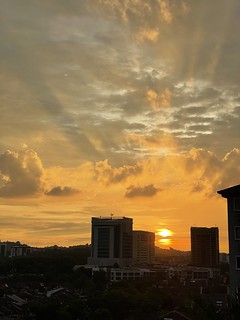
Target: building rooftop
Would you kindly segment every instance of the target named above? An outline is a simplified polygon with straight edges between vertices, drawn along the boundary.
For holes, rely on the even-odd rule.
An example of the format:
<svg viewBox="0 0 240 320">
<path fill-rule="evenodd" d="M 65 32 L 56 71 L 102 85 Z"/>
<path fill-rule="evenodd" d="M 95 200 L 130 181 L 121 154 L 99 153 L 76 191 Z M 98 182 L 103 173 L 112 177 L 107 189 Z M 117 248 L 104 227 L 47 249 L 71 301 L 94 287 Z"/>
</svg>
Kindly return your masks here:
<svg viewBox="0 0 240 320">
<path fill-rule="evenodd" d="M 167 320 L 190 320 L 192 319 L 188 317 L 182 313 L 178 311 L 174 310 L 175 311 L 172 311 L 162 316 L 160 319 Z"/>
<path fill-rule="evenodd" d="M 221 190 L 217 191 L 218 194 L 222 195 L 222 197 L 227 198 L 236 197 L 236 196 L 240 197 L 240 184 L 235 186 L 234 186 Z"/>
<path fill-rule="evenodd" d="M 132 218 L 130 218 L 123 216 L 119 216 L 109 215 L 111 216 L 106 216 L 92 217 L 92 221 L 93 219 L 106 220 L 118 220 L 131 219 L 132 221 Z"/>
</svg>

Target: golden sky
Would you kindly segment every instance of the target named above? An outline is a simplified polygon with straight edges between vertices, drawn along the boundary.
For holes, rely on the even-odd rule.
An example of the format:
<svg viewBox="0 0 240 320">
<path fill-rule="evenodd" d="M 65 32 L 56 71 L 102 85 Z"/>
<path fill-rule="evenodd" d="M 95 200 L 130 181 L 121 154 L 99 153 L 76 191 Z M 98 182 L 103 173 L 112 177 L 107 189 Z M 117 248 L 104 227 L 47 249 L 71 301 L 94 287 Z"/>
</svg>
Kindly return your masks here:
<svg viewBox="0 0 240 320">
<path fill-rule="evenodd" d="M 240 27 L 240 2 L 236 0 L 151 0 L 89 0 L 83 1 L 37 0 L 0 0 L 1 9 L 0 88 L 0 138 L 0 240 L 21 241 L 33 246 L 58 245 L 74 245 L 90 243 L 90 225 L 92 216 L 125 216 L 134 218 L 134 228 L 156 232 L 163 228 L 172 231 L 171 241 L 167 243 L 160 242 L 161 237 L 157 235 L 157 245 L 185 250 L 190 250 L 190 226 L 219 226 L 221 251 L 228 251 L 226 202 L 215 191 L 240 183 L 240 131 L 239 127 L 240 113 L 240 38 L 237 31 Z"/>
</svg>

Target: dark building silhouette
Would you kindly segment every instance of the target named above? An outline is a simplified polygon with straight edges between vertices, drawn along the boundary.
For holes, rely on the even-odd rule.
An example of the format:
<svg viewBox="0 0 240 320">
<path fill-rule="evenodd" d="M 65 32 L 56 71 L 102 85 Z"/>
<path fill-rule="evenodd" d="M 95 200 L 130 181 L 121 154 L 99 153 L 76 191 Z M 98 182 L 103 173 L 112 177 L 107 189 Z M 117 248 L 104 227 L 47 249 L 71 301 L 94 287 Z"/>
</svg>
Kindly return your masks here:
<svg viewBox="0 0 240 320">
<path fill-rule="evenodd" d="M 192 265 L 202 267 L 215 267 L 219 265 L 219 232 L 217 227 L 205 228 L 207 227 L 191 227 L 191 259 Z"/>
<path fill-rule="evenodd" d="M 144 265 L 153 264 L 155 261 L 155 233 L 146 231 L 138 230 L 134 230 L 133 233 L 133 258 L 134 264 Z"/>
<path fill-rule="evenodd" d="M 230 275 L 230 294 L 240 294 L 240 184 L 232 187 L 218 191 L 218 192 L 222 197 L 227 199 L 228 217 L 228 228 L 229 250 Z"/>
<path fill-rule="evenodd" d="M 92 219 L 92 242 L 92 251 L 91 258 L 88 259 L 88 264 L 103 266 L 112 266 L 117 263 L 120 266 L 132 265 L 132 227 L 133 221 L 131 218 L 121 217 L 112 217 L 102 217 L 98 218 L 94 217 Z"/>
</svg>

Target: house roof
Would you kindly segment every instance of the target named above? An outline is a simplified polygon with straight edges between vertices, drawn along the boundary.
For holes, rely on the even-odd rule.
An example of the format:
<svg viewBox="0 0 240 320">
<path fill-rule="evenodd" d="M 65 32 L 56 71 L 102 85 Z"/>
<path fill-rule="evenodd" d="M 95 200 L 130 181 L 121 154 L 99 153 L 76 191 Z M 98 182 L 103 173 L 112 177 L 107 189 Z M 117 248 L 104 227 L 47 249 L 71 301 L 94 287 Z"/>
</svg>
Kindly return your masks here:
<svg viewBox="0 0 240 320">
<path fill-rule="evenodd" d="M 49 291 L 47 291 L 46 295 L 48 298 L 52 296 L 52 295 L 61 291 L 65 289 L 62 287 L 58 288 L 56 288 Z"/>
<path fill-rule="evenodd" d="M 14 303 L 20 306 L 27 303 L 27 300 L 25 300 L 16 295 L 7 295 L 7 297 L 11 299 Z"/>
<path fill-rule="evenodd" d="M 174 310 L 170 312 L 169 312 L 161 317 L 162 320 L 166 320 L 164 319 L 171 320 L 192 320 L 192 319 L 186 316 L 180 312 L 175 310 Z"/>
<path fill-rule="evenodd" d="M 222 197 L 227 198 L 236 197 L 236 196 L 240 197 L 240 184 L 235 186 L 234 186 L 221 190 L 217 191 L 218 194 L 222 195 Z"/>
</svg>

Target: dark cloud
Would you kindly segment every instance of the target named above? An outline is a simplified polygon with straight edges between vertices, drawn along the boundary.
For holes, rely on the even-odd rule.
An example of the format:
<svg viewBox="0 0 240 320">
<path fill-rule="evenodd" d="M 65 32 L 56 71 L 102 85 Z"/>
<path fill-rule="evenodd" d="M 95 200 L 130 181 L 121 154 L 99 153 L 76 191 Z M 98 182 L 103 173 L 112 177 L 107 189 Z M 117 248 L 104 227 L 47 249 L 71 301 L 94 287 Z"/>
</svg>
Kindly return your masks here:
<svg viewBox="0 0 240 320">
<path fill-rule="evenodd" d="M 110 165 L 106 159 L 105 161 L 101 161 L 96 163 L 94 168 L 97 180 L 107 184 L 114 183 L 118 183 L 124 181 L 129 177 L 132 176 L 136 176 L 140 174 L 143 170 L 142 164 L 138 163 L 137 164 L 130 166 L 132 165 L 126 165 L 119 167 L 115 168 Z"/>
<path fill-rule="evenodd" d="M 155 187 L 153 186 L 155 185 L 151 184 L 143 187 L 137 187 L 132 185 L 128 187 L 126 193 L 125 192 L 125 197 L 131 198 L 138 197 L 152 197 L 156 195 L 160 190 L 160 189 Z"/>
<path fill-rule="evenodd" d="M 2 180 L 2 186 L 0 189 L 0 197 L 18 197 L 31 196 L 35 195 L 41 191 L 41 179 L 43 172 L 41 161 L 38 156 L 36 152 L 32 150 L 27 150 L 18 152 L 6 151 L 4 154 L 0 155 L 0 172 Z"/>
<path fill-rule="evenodd" d="M 52 196 L 60 197 L 63 196 L 70 196 L 74 194 L 78 193 L 81 191 L 72 188 L 70 187 L 66 187 L 66 186 L 64 187 L 58 186 L 53 188 L 49 191 L 44 193 L 47 194 L 45 195 Z"/>
</svg>

